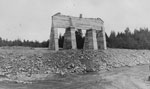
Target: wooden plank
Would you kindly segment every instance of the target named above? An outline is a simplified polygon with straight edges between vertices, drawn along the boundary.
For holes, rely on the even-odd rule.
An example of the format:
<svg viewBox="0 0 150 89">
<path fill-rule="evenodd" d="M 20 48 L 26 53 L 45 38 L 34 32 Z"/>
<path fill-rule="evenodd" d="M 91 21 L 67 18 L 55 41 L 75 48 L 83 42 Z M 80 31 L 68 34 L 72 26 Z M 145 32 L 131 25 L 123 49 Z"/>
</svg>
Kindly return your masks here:
<svg viewBox="0 0 150 89">
<path fill-rule="evenodd" d="M 82 18 L 70 16 L 60 15 L 61 14 L 57 15 L 54 15 L 52 18 L 53 22 L 53 26 L 57 28 L 66 28 L 70 26 L 71 25 L 76 28 L 79 29 L 84 29 L 82 30 L 91 29 L 95 29 L 100 30 L 103 24 L 103 21 L 101 19 L 93 18 Z M 71 22 L 70 20 L 71 17 Z"/>
</svg>

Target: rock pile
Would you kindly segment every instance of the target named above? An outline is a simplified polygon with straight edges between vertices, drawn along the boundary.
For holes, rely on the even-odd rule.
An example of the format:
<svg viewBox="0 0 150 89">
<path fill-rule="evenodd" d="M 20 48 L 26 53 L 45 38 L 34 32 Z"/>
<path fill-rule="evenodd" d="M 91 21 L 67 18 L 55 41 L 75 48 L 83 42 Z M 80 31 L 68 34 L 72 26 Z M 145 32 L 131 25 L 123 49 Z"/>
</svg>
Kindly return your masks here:
<svg viewBox="0 0 150 89">
<path fill-rule="evenodd" d="M 59 70 L 59 73 L 63 72 L 61 71 L 68 73 L 68 72 L 75 73 L 80 73 L 104 70 L 110 70 L 111 68 L 115 68 L 125 66 L 133 66 L 141 64 L 146 64 L 150 63 L 150 54 L 149 56 L 150 51 L 148 50 L 137 50 L 119 49 L 110 49 L 106 50 L 100 50 L 96 51 L 90 50 L 82 51 L 84 50 L 71 50 L 61 51 L 54 53 L 50 55 L 51 54 L 44 54 L 44 63 L 48 63 L 43 65 L 50 65 L 54 67 L 55 68 L 57 68 L 53 70 Z"/>
<path fill-rule="evenodd" d="M 142 64 L 146 64 L 150 63 L 150 51 L 148 50 L 136 50 L 118 49 L 98 50 L 97 51 L 89 50 L 64 50 L 56 52 L 51 52 L 48 50 L 42 50 L 42 51 L 34 49 L 26 50 L 18 50 L 10 49 L 8 50 L 4 49 L 0 49 L 0 75 L 4 75 L 12 79 L 16 79 L 16 80 L 22 76 L 31 79 L 32 75 L 41 75 L 46 74 L 55 73 L 63 75 L 73 73 L 83 73 L 97 71 L 105 70 L 109 70 L 114 67 L 131 66 Z"/>
</svg>

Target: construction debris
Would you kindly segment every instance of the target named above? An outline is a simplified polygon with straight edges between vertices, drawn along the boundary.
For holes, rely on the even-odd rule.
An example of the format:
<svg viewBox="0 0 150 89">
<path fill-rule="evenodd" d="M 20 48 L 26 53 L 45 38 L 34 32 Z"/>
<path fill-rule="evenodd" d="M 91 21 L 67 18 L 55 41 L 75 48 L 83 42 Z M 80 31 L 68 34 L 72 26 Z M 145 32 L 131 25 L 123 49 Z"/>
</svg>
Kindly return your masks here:
<svg viewBox="0 0 150 89">
<path fill-rule="evenodd" d="M 23 80 L 23 78 L 27 80 L 29 80 L 36 79 L 35 75 L 38 75 L 38 78 L 40 78 L 40 74 L 42 79 L 44 74 L 44 76 L 55 73 L 56 74 L 60 74 L 62 75 L 76 73 L 83 73 L 100 71 L 105 70 L 111 70 L 111 68 L 115 68 L 125 66 L 129 66 L 129 67 L 137 65 L 146 64 L 150 63 L 150 51 L 148 50 L 136 50 L 118 49 L 98 50 L 97 51 L 91 50 L 65 50 L 54 52 L 50 52 L 49 50 L 43 49 L 39 50 L 35 49 L 21 50 L 23 49 L 0 49 L 0 75 L 8 77 L 10 79 L 15 80 L 19 80 L 19 79 Z"/>
</svg>

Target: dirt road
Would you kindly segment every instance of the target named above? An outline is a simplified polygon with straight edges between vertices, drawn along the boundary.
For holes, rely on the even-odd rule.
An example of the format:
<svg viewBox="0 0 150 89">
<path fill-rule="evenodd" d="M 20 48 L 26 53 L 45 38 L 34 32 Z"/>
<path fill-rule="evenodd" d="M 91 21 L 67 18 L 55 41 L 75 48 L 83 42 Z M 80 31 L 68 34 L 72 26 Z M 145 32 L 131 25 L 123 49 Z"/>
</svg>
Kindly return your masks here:
<svg viewBox="0 0 150 89">
<path fill-rule="evenodd" d="M 4 81 L 0 83 L 0 89 L 150 89 L 150 81 L 147 81 L 149 74 L 150 76 L 149 65 L 138 65 L 140 66 L 128 67 L 117 68 L 110 71 L 101 72 L 97 73 L 90 73 L 82 75 L 69 75 L 61 77 L 62 76 L 56 76 L 52 78 L 48 78 L 45 80 L 37 81 L 33 81 L 33 83 L 31 84 L 20 84 L 12 82 L 8 82 Z"/>
</svg>

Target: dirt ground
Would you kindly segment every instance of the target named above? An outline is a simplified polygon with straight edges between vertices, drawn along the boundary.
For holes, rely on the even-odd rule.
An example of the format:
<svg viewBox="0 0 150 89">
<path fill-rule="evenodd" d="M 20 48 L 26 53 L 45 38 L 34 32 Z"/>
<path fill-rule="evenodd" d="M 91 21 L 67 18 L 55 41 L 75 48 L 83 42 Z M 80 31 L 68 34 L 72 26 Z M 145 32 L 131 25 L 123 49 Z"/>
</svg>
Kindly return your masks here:
<svg viewBox="0 0 150 89">
<path fill-rule="evenodd" d="M 149 65 L 138 65 L 140 66 L 128 67 L 117 68 L 110 71 L 105 71 L 97 73 L 91 73 L 79 75 L 60 76 L 57 75 L 52 77 L 52 78 L 50 77 L 45 80 L 43 80 L 33 81 L 32 84 L 25 84 L 10 82 L 5 81 L 1 82 L 0 83 L 0 89 L 150 89 L 150 81 L 147 81 L 150 74 L 149 67 Z"/>
</svg>

